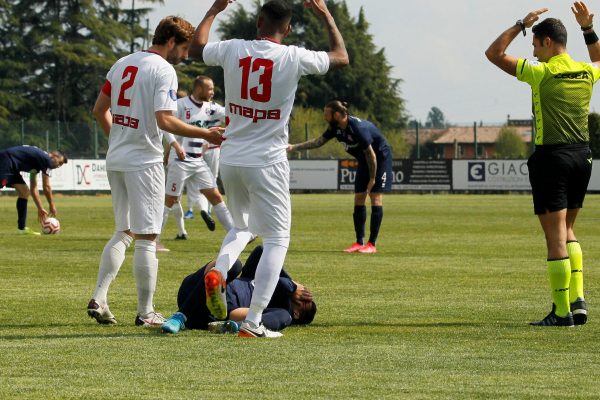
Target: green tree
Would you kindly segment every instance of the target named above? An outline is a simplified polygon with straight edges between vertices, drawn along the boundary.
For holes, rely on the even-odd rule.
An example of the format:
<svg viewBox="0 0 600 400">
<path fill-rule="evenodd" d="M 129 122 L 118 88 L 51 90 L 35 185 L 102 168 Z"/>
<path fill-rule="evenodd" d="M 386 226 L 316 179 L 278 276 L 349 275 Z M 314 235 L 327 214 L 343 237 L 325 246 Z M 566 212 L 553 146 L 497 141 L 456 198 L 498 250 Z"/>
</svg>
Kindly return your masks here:
<svg viewBox="0 0 600 400">
<path fill-rule="evenodd" d="M 72 121 L 92 123 L 92 116 L 90 112 L 107 71 L 118 58 L 127 53 L 132 45 L 137 49 L 143 44 L 146 36 L 145 28 L 139 26 L 140 18 L 150 9 L 122 10 L 120 0 L 79 0 L 67 1 L 51 0 L 47 1 L 31 0 L 0 0 L 0 52 L 3 56 L 0 60 L 0 124 L 10 119 L 15 120 L 23 119 L 30 120 L 67 122 Z M 67 148 L 76 148 L 88 145 L 92 138 L 90 134 L 68 129 L 62 133 Z"/>
<path fill-rule="evenodd" d="M 593 157 L 597 158 L 600 157 L 600 114 L 596 113 L 590 113 L 588 117 L 588 124 L 590 139 L 590 149 L 591 147 Z"/>
<path fill-rule="evenodd" d="M 344 38 L 351 62 L 348 67 L 332 71 L 325 76 L 310 76 L 300 80 L 295 102 L 297 106 L 321 109 L 326 101 L 337 98 L 346 101 L 352 106 L 363 113 L 365 117 L 384 129 L 399 128 L 406 125 L 407 118 L 403 100 L 400 96 L 399 87 L 401 80 L 390 77 L 392 69 L 386 58 L 384 49 L 377 50 L 372 37 L 368 32 L 369 25 L 361 8 L 357 19 L 351 17 L 345 1 L 329 0 L 327 4 Z M 285 40 L 285 44 L 293 44 L 315 50 L 328 50 L 328 36 L 323 25 L 311 11 L 303 7 L 303 1 L 293 0 L 293 31 Z M 218 31 L 223 39 L 239 38 L 252 39 L 256 37 L 256 20 L 260 7 L 260 2 L 256 1 L 252 12 L 248 12 L 240 5 L 229 14 L 229 19 L 221 22 Z"/>
<path fill-rule="evenodd" d="M 527 146 L 515 128 L 509 127 L 503 127 L 500 131 L 496 143 L 496 158 L 517 159 L 525 158 L 527 155 Z"/>
<path fill-rule="evenodd" d="M 439 108 L 434 106 L 430 110 L 427 116 L 426 122 L 426 126 L 430 128 L 445 128 L 447 123 L 446 122 L 445 117 L 443 113 Z"/>
</svg>

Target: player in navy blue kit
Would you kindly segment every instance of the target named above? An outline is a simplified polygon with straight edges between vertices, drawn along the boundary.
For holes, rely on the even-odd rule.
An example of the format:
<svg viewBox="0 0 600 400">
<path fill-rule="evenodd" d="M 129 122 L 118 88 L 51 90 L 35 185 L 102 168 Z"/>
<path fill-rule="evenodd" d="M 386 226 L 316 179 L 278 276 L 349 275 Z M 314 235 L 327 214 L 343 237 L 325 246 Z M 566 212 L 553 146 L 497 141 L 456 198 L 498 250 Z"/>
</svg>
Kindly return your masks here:
<svg viewBox="0 0 600 400">
<path fill-rule="evenodd" d="M 67 157 L 61 151 L 53 151 L 48 153 L 34 146 L 16 146 L 0 151 L 0 187 L 13 187 L 18 195 L 16 205 L 18 216 L 18 234 L 37 235 L 39 234 L 26 226 L 27 210 L 28 199 L 30 194 L 38 210 L 38 221 L 43 221 L 49 216 L 56 216 L 57 212 L 53 199 L 50 181 L 50 170 L 58 168 L 67 162 Z M 43 190 L 49 205 L 50 212 L 45 210 L 39 196 L 37 185 L 37 176 L 38 172 L 42 172 Z M 31 172 L 29 189 L 20 172 Z"/>
<path fill-rule="evenodd" d="M 212 261 L 184 279 L 179 290 L 177 300 L 179 311 L 170 317 L 161 328 L 165 333 L 176 333 L 183 328 L 192 329 L 212 330 L 211 325 L 221 332 L 232 326 L 231 322 L 217 321 L 209 312 L 206 304 L 204 282 L 205 271 L 212 268 L 216 262 Z M 308 324 L 312 321 L 316 312 L 316 307 L 311 292 L 301 284 L 294 282 L 283 268 L 273 295 L 267 307 L 262 315 L 262 323 L 270 330 L 279 331 L 292 324 Z M 263 252 L 262 246 L 258 246 L 251 253 L 243 267 L 241 261 L 237 260 L 228 272 L 226 289 L 227 293 L 227 320 L 243 321 L 248 311 L 254 289 L 254 279 L 257 265 Z"/>
<path fill-rule="evenodd" d="M 358 252 L 363 253 L 376 253 L 376 243 L 383 216 L 382 194 L 391 190 L 392 178 L 392 155 L 391 150 L 384 136 L 374 124 L 349 115 L 346 104 L 335 100 L 328 103 L 324 109 L 324 117 L 330 128 L 318 138 L 306 142 L 287 146 L 289 151 L 298 151 L 320 147 L 333 138 L 344 144 L 347 152 L 358 160 L 358 167 L 355 182 L 355 192 L 354 223 L 356 235 L 356 242 L 344 251 L 348 253 Z M 370 236 L 367 244 L 364 244 L 365 228 L 367 215 L 365 202 L 368 194 L 372 205 L 370 229 Z"/>
</svg>

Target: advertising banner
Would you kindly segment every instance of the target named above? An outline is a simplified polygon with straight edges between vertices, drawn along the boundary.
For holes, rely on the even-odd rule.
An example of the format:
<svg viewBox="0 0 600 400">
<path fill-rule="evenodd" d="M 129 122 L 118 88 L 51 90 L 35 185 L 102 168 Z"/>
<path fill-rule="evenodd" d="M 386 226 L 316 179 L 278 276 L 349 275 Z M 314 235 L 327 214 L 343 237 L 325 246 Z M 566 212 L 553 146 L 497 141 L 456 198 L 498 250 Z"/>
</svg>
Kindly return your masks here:
<svg viewBox="0 0 600 400">
<path fill-rule="evenodd" d="M 527 191 L 531 190 L 528 174 L 527 160 L 454 160 L 452 164 L 453 190 L 488 190 Z"/>
<path fill-rule="evenodd" d="M 72 164 L 73 178 L 72 182 L 73 190 L 81 191 L 90 190 L 110 190 L 110 188 L 107 177 L 105 160 L 74 160 Z"/>
<path fill-rule="evenodd" d="M 446 160 L 437 161 L 427 160 L 394 160 L 392 163 L 392 190 L 451 190 L 451 162 Z M 354 186 L 358 162 L 355 160 L 339 160 L 339 166 L 338 177 L 340 190 L 354 190 Z"/>
<path fill-rule="evenodd" d="M 338 186 L 337 177 L 337 170 L 338 164 L 337 160 L 290 160 L 290 190 L 337 190 Z"/>
<path fill-rule="evenodd" d="M 393 163 L 394 178 L 392 188 L 394 190 L 440 190 L 447 191 L 451 189 L 451 162 L 447 160 L 394 160 Z"/>
</svg>

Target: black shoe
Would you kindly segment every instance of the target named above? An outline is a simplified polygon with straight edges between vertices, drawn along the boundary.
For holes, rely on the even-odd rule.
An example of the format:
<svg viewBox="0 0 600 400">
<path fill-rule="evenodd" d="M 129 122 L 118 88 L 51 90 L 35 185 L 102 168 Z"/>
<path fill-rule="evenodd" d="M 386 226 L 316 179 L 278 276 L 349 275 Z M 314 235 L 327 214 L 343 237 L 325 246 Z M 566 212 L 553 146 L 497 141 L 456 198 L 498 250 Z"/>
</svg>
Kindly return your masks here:
<svg viewBox="0 0 600 400">
<path fill-rule="evenodd" d="M 578 298 L 576 301 L 570 304 L 570 308 L 573 315 L 574 325 L 584 325 L 587 321 L 587 315 L 588 309 L 585 300 Z"/>
<path fill-rule="evenodd" d="M 530 325 L 537 326 L 558 326 L 573 327 L 574 325 L 573 315 L 570 311 L 565 317 L 560 317 L 555 314 L 555 305 L 553 304 L 552 310 L 543 320 L 539 321 L 531 322 Z"/>
<path fill-rule="evenodd" d="M 215 222 L 210 215 L 206 211 L 202 210 L 200 213 L 201 216 L 210 231 L 214 231 L 216 226 L 215 223 Z"/>
<path fill-rule="evenodd" d="M 175 238 L 174 240 L 187 240 L 187 235 L 185 234 L 178 234 Z"/>
</svg>

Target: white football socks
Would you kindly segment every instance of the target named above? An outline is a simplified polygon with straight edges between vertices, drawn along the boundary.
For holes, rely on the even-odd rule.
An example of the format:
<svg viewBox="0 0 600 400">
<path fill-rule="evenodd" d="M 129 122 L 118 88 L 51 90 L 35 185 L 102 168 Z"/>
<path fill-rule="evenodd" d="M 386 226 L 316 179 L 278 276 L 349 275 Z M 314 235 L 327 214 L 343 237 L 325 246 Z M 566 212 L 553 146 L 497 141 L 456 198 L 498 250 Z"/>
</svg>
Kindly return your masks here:
<svg viewBox="0 0 600 400">
<path fill-rule="evenodd" d="M 216 263 L 215 268 L 221 273 L 223 277 L 226 277 L 229 270 L 238 258 L 252 237 L 252 233 L 246 229 L 242 230 L 235 228 L 230 229 L 223 241 Z"/>
<path fill-rule="evenodd" d="M 289 237 L 284 238 L 263 238 L 263 252 L 258 263 L 255 275 L 255 286 L 246 320 L 251 322 L 258 326 L 261 322 L 263 310 L 265 309 L 270 301 L 278 282 L 280 273 L 282 269 L 289 245 Z"/>
<path fill-rule="evenodd" d="M 185 228 L 184 220 L 183 215 L 183 211 L 180 202 L 175 202 L 171 208 L 173 211 L 174 216 L 177 227 L 179 231 L 179 235 L 187 235 Z"/>
<path fill-rule="evenodd" d="M 133 270 L 138 294 L 138 315 L 145 316 L 154 310 L 153 297 L 156 288 L 158 265 L 158 260 L 156 257 L 156 250 L 155 243 L 150 240 L 136 240 L 134 256 L 134 266 Z"/>
<path fill-rule="evenodd" d="M 209 212 L 209 205 L 210 205 L 206 197 L 201 193 L 199 193 L 199 195 L 197 199 L 197 203 L 200 209 L 201 210 L 205 210 L 203 211 Z"/>
<path fill-rule="evenodd" d="M 233 221 L 230 213 L 223 200 L 222 202 L 218 204 L 213 206 L 217 218 L 227 232 L 231 230 L 233 226 Z"/>
<path fill-rule="evenodd" d="M 163 218 L 161 228 L 161 233 L 164 232 L 168 219 L 169 214 L 171 210 L 171 208 L 170 208 L 165 205 L 164 207 L 163 214 Z"/>
<path fill-rule="evenodd" d="M 112 238 L 108 241 L 103 250 L 101 257 L 96 287 L 93 297 L 99 304 L 107 304 L 107 295 L 109 287 L 112 282 L 116 277 L 124 261 L 127 248 L 131 245 L 133 238 L 123 232 L 115 232 Z"/>
</svg>

